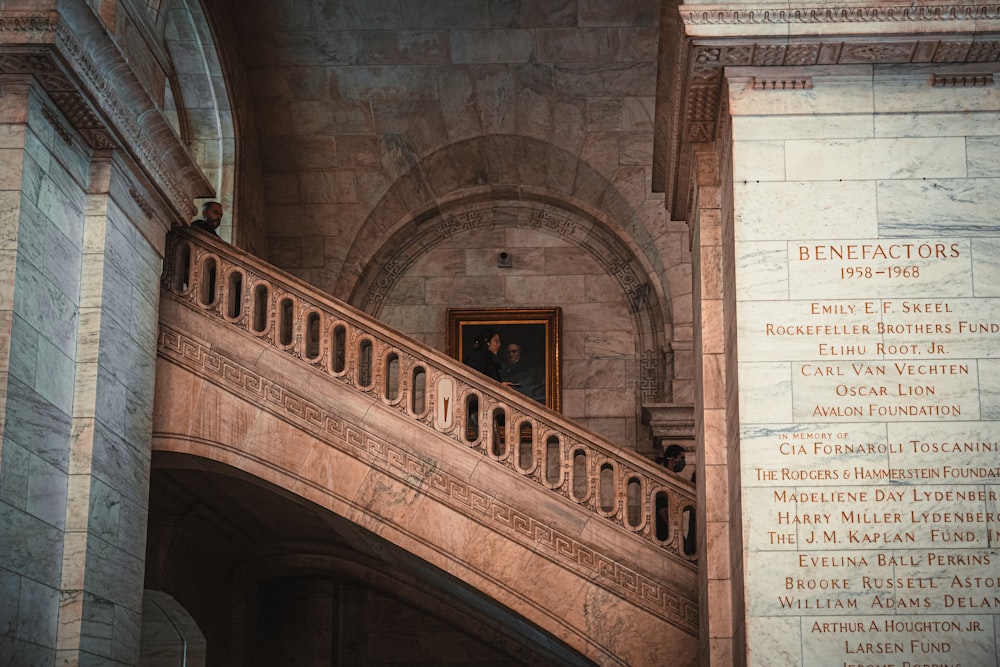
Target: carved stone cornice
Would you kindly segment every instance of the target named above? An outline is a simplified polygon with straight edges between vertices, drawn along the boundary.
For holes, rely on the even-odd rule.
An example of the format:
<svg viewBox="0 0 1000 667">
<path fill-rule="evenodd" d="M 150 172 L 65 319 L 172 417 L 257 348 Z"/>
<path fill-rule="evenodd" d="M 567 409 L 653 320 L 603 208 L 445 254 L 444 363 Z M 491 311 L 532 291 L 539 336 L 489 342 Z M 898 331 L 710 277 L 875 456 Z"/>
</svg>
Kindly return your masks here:
<svg viewBox="0 0 1000 667">
<path fill-rule="evenodd" d="M 662 145 L 657 154 L 656 174 L 662 174 L 671 212 L 678 220 L 686 214 L 690 190 L 691 155 L 700 145 L 711 144 L 717 138 L 724 73 L 726 67 L 799 67 L 850 65 L 926 64 L 934 70 L 936 85 L 992 85 L 991 64 L 1000 62 L 1000 4 L 960 3 L 930 3 L 828 4 L 803 2 L 796 4 L 755 4 L 681 5 L 673 2 L 661 23 L 661 73 L 661 104 L 677 105 L 676 109 L 658 112 L 657 140 Z M 760 87 L 789 90 L 813 86 L 805 68 L 795 79 L 779 79 L 763 74 L 759 77 Z M 980 64 L 978 72 L 956 71 L 971 64 Z"/>
<path fill-rule="evenodd" d="M 107 34 L 89 25 L 81 27 L 70 23 L 81 17 L 68 17 L 53 13 L 34 15 L 0 11 L 0 74 L 29 74 L 39 83 L 62 115 L 75 129 L 92 150 L 118 149 L 140 168 L 180 218 L 187 219 L 196 213 L 193 199 L 213 190 L 211 186 L 138 81 Z M 88 35 L 87 47 L 78 38 L 77 29 Z M 92 44 L 95 33 L 101 37 L 99 43 Z M 81 12 L 83 20 L 93 18 Z"/>
<path fill-rule="evenodd" d="M 848 3 L 802 3 L 798 4 L 770 3 L 755 5 L 703 5 L 693 4 L 681 6 L 680 12 L 685 24 L 690 26 L 711 25 L 741 25 L 812 24 L 900 23 L 916 24 L 945 21 L 1000 21 L 1000 4 L 992 3 L 895 3 L 864 4 Z"/>
</svg>

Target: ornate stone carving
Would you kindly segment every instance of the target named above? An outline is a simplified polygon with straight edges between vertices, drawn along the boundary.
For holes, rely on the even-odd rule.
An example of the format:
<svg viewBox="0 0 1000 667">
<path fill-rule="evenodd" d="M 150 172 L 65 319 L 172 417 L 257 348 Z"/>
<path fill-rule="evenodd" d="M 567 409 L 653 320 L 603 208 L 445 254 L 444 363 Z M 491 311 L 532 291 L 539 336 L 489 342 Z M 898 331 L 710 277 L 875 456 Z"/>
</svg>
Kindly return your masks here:
<svg viewBox="0 0 1000 667">
<path fill-rule="evenodd" d="M 932 86 L 937 87 L 973 87 L 992 86 L 994 83 L 994 77 L 992 73 L 974 73 L 952 74 L 939 74 L 935 73 L 932 82 Z"/>
<path fill-rule="evenodd" d="M 129 194 L 146 216 L 148 218 L 152 218 L 154 214 L 153 208 L 149 205 L 138 191 L 134 187 L 130 185 L 128 189 Z"/>
<path fill-rule="evenodd" d="M 796 89 L 800 90 L 813 88 L 813 81 L 811 77 L 789 77 L 787 78 L 755 78 L 753 84 L 753 88 L 759 90 L 791 90 Z"/>
<path fill-rule="evenodd" d="M 41 16 L 22 16 L 9 14 L 5 14 L 0 15 L 0 32 L 18 32 L 51 33 L 55 31 L 58 20 L 58 16 L 54 14 Z"/>
<path fill-rule="evenodd" d="M 66 144 L 72 144 L 72 134 L 63 126 L 55 112 L 47 106 L 43 105 L 41 110 L 42 114 L 54 129 L 59 136 L 63 139 Z"/>
<path fill-rule="evenodd" d="M 1000 35 L 983 32 L 972 34 L 969 24 L 1000 21 L 1000 4 L 950 4 L 917 6 L 883 5 L 804 6 L 752 5 L 731 6 L 675 5 L 678 21 L 698 39 L 664 34 L 660 42 L 676 52 L 660 60 L 677 63 L 675 90 L 685 91 L 680 116 L 673 120 L 676 125 L 657 130 L 669 138 L 661 170 L 670 175 L 665 185 L 670 208 L 681 215 L 688 207 L 690 189 L 683 171 L 691 165 L 690 153 L 695 145 L 714 142 L 720 109 L 723 68 L 730 66 L 776 67 L 851 64 L 979 63 L 1000 61 Z M 787 78 L 758 77 L 762 88 L 789 88 Z M 987 81 L 971 75 L 964 82 L 947 83 L 947 76 L 934 85 L 988 85 Z M 746 26 L 742 43 L 734 43 L 730 25 Z M 776 37 L 773 27 L 756 31 L 753 26 L 773 26 L 782 24 L 790 26 L 786 33 Z M 791 88 L 812 87 L 805 75 L 792 81 Z M 862 34 L 852 34 L 859 23 L 874 24 Z M 940 23 L 940 32 L 928 32 L 927 23 Z M 820 31 L 804 25 L 826 26 Z M 712 35 L 712 26 L 719 26 L 718 34 Z M 880 34 L 878 23 L 886 24 Z"/>
<path fill-rule="evenodd" d="M 949 4 L 916 6 L 884 5 L 866 7 L 857 5 L 786 7 L 779 6 L 719 7 L 701 7 L 694 5 L 681 7 L 680 12 L 686 25 L 720 25 L 817 24 L 948 21 L 993 20 L 1000 18 L 1000 4 L 978 4 Z"/>
</svg>

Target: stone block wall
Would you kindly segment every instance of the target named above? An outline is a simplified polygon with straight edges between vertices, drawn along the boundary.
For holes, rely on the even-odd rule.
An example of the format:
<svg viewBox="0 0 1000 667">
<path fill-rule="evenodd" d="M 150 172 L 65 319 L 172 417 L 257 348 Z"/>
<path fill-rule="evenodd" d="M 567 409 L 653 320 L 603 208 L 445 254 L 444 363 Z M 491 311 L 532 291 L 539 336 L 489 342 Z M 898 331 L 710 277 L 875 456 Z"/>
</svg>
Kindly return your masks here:
<svg viewBox="0 0 1000 667">
<path fill-rule="evenodd" d="M 130 664 L 138 653 L 144 555 L 155 342 L 164 225 L 144 199 L 149 195 L 131 180 L 127 169 L 110 154 L 96 158 L 45 93 L 26 79 L 4 81 L 4 160 L 8 168 L 5 250 L 7 347 L 4 356 L 3 441 L 0 453 L 0 540 L 5 546 L 0 567 L 4 603 L 0 612 L 0 663 L 29 664 L 96 659 Z"/>
<path fill-rule="evenodd" d="M 873 655 L 911 663 L 994 664 L 999 652 L 992 628 L 998 606 L 994 588 L 977 582 L 995 558 L 996 457 L 997 367 L 1000 321 L 995 275 L 1000 184 L 997 156 L 1000 95 L 992 84 L 996 65 L 865 65 L 767 71 L 736 67 L 727 71 L 732 122 L 734 250 L 740 444 L 748 664 L 840 665 Z M 767 80 L 796 81 L 781 91 L 767 86 Z"/>
</svg>

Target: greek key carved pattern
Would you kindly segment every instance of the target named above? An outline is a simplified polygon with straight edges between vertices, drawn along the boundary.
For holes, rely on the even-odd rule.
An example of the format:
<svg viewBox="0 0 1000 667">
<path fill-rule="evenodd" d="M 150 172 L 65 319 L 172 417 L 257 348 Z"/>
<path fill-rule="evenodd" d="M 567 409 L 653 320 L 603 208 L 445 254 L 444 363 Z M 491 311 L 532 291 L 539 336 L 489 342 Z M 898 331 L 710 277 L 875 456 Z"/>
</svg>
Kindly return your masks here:
<svg viewBox="0 0 1000 667">
<path fill-rule="evenodd" d="M 426 479 L 429 483 L 421 488 L 454 508 L 465 508 L 466 516 L 482 522 L 497 532 L 518 535 L 533 545 L 544 547 L 551 556 L 561 559 L 563 564 L 584 575 L 601 577 L 603 585 L 678 626 L 694 631 L 697 626 L 697 604 L 664 587 L 659 583 L 606 557 L 569 536 L 504 503 L 438 468 L 433 468 L 407 452 L 342 420 L 322 407 L 161 323 L 158 338 L 159 353 L 167 359 L 282 418 L 290 421 L 329 444 L 349 453 L 362 455 L 374 467 L 394 476 L 399 483 L 410 484 L 413 477 Z"/>
<path fill-rule="evenodd" d="M 482 225 L 483 221 L 482 213 L 478 211 L 471 211 L 460 215 L 443 218 L 437 228 L 439 234 L 441 239 L 447 238 L 461 232 L 470 231 Z"/>
<path fill-rule="evenodd" d="M 640 363 L 640 389 L 644 402 L 657 402 L 659 399 L 659 391 L 661 384 L 658 379 L 662 374 L 662 369 L 661 356 L 649 350 L 644 350 L 641 356 Z"/>
<path fill-rule="evenodd" d="M 558 215 L 551 211 L 539 209 L 532 212 L 529 224 L 532 228 L 548 231 L 560 236 L 573 236 L 577 227 L 574 221 L 567 217 Z"/>
</svg>

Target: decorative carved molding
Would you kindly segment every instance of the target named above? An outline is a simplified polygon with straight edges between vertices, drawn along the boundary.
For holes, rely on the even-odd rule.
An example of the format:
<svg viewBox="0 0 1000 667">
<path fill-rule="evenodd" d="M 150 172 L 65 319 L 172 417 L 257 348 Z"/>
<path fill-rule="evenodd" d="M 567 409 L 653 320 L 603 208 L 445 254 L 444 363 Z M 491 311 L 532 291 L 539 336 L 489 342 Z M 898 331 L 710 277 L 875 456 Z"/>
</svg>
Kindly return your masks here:
<svg viewBox="0 0 1000 667">
<path fill-rule="evenodd" d="M 697 602 L 683 597 L 654 579 L 604 556 L 599 550 L 495 497 L 484 493 L 461 478 L 454 476 L 358 426 L 348 422 L 316 403 L 165 324 L 161 322 L 158 339 L 158 354 L 200 377 L 204 377 L 226 391 L 267 411 L 341 450 L 360 457 L 401 484 L 413 486 L 416 479 L 427 481 L 416 488 L 498 533 L 524 540 L 556 562 L 587 577 L 599 580 L 603 586 L 669 622 L 690 632 L 696 632 L 698 621 Z"/>
<path fill-rule="evenodd" d="M 151 219 L 154 215 L 154 210 L 136 189 L 130 185 L 128 189 L 128 192 L 131 197 L 147 217 Z"/>
<path fill-rule="evenodd" d="M 45 104 L 41 107 L 42 114 L 54 129 L 59 136 L 63 139 L 66 144 L 72 144 L 72 134 L 63 126 L 55 112 Z"/>
<path fill-rule="evenodd" d="M 657 128 L 669 138 L 664 155 L 665 190 L 669 207 L 679 216 L 687 210 L 690 196 L 689 170 L 694 145 L 715 142 L 719 119 L 724 67 L 808 67 L 816 65 L 982 63 L 1000 62 L 1000 23 L 986 25 L 991 21 L 1000 21 L 1000 4 L 949 4 L 933 5 L 812 6 L 756 5 L 675 5 L 677 20 L 685 26 L 685 35 L 679 39 L 663 35 L 660 42 L 675 52 L 669 57 L 661 56 L 661 63 L 677 63 L 678 69 L 660 75 L 672 76 L 682 110 L 673 127 Z M 781 25 L 843 25 L 826 29 L 824 35 L 774 35 L 771 27 L 766 35 L 753 27 Z M 795 89 L 812 85 L 807 74 L 790 79 L 762 74 L 753 85 L 766 89 Z M 986 86 L 991 82 L 973 75 L 950 78 L 943 74 L 939 85 Z M 925 32 L 930 21 L 943 23 L 942 34 Z M 873 24 L 864 34 L 851 34 L 853 24 Z M 734 34 L 731 26 L 746 26 L 745 35 Z M 714 25 L 720 27 L 717 35 L 710 34 Z M 982 30 L 996 26 L 993 33 Z"/>
<path fill-rule="evenodd" d="M 773 5 L 710 7 L 700 7 L 696 5 L 685 5 L 680 8 L 680 13 L 686 25 L 762 25 L 785 24 L 849 24 L 856 23 L 954 21 L 979 21 L 1000 19 L 1000 4 L 954 4 L 916 5 L 881 5 L 873 6 L 843 5 L 839 6 L 819 5 L 788 6 L 784 5 Z"/>
<path fill-rule="evenodd" d="M 660 447 L 664 440 L 693 443 L 695 438 L 694 429 L 695 423 L 693 405 L 687 405 L 668 403 L 649 403 L 643 405 L 643 422 L 651 427 L 656 447 Z"/>
<path fill-rule="evenodd" d="M 19 15 L 11 13 L 5 13 L 0 16 L 0 33 L 6 32 L 50 34 L 55 32 L 58 21 L 58 14 L 40 15 Z"/>
<path fill-rule="evenodd" d="M 941 74 L 935 73 L 932 82 L 932 86 L 937 87 L 975 87 L 992 86 L 994 83 L 994 77 L 992 73 L 966 74 Z"/>
<path fill-rule="evenodd" d="M 753 88 L 759 90 L 800 90 L 813 88 L 813 82 L 812 77 L 808 77 L 755 78 L 753 82 Z"/>
<path fill-rule="evenodd" d="M 105 48 L 111 44 L 81 44 L 67 19 L 59 13 L 28 15 L 0 9 L 0 74 L 30 74 L 37 80 L 59 110 L 78 131 L 86 143 L 95 150 L 127 149 L 128 155 L 138 163 L 157 184 L 159 189 L 176 210 L 186 216 L 194 211 L 193 199 L 178 183 L 176 170 L 168 167 L 163 158 L 162 145 L 157 145 L 135 118 L 139 110 L 127 108 L 124 102 L 128 92 L 121 89 L 123 85 L 139 86 L 137 81 L 131 83 L 127 80 L 128 68 L 115 48 Z M 93 54 L 106 55 L 115 62 L 95 62 Z M 109 71 L 117 74 L 109 79 Z M 191 169 L 192 176 L 200 172 Z M 162 127 L 169 127 L 164 119 Z M 143 92 L 139 99 L 148 97 Z"/>
<path fill-rule="evenodd" d="M 63 47 L 62 52 L 72 58 L 77 72 L 85 76 L 93 91 L 97 93 L 101 108 L 109 113 L 116 125 L 124 134 L 133 153 L 164 189 L 177 211 L 188 211 L 193 206 L 188 197 L 159 158 L 160 151 L 138 124 L 130 111 L 126 109 L 112 86 L 83 48 L 72 31 L 60 24 L 57 34 L 58 43 Z M 110 132 L 106 142 L 99 140 L 95 148 L 105 148 L 110 141 Z"/>
</svg>

